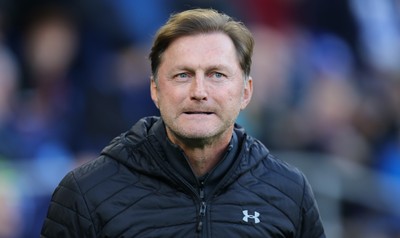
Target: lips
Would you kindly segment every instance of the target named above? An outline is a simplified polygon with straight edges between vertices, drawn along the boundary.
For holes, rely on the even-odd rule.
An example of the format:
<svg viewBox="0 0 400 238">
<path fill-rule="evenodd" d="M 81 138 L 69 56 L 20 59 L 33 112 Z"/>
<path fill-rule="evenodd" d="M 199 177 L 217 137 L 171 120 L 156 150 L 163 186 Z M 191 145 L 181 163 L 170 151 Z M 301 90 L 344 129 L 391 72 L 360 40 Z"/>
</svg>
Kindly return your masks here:
<svg viewBox="0 0 400 238">
<path fill-rule="evenodd" d="M 198 114 L 203 115 L 209 115 L 214 113 L 210 112 L 196 111 L 188 111 L 183 113 L 186 113 L 184 114 L 194 115 Z"/>
</svg>

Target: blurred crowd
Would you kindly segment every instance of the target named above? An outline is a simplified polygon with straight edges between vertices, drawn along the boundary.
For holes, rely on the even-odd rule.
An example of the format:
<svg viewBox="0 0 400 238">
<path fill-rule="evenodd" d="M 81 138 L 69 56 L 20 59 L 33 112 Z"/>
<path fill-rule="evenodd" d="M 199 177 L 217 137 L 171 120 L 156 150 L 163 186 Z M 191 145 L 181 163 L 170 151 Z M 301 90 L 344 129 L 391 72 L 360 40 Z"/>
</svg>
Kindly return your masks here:
<svg viewBox="0 0 400 238">
<path fill-rule="evenodd" d="M 149 63 L 147 57 L 154 33 L 173 12 L 196 7 L 212 7 L 243 21 L 253 31 L 256 42 L 252 69 L 255 89 L 251 105 L 241 114 L 238 122 L 273 151 L 289 150 L 332 155 L 339 160 L 347 160 L 392 178 L 379 181 L 382 201 L 391 205 L 400 214 L 400 82 L 400 0 L 239 0 L 222 1 L 212 0 L 150 0 L 142 1 L 118 0 L 0 0 L 0 238 L 38 237 L 51 193 L 60 180 L 70 169 L 96 157 L 112 138 L 127 130 L 141 117 L 159 114 L 149 95 Z M 348 226 L 342 237 L 400 237 L 400 216 L 385 214 L 354 204 L 343 202 L 343 219 L 371 219 L 375 225 L 355 231 Z"/>
</svg>

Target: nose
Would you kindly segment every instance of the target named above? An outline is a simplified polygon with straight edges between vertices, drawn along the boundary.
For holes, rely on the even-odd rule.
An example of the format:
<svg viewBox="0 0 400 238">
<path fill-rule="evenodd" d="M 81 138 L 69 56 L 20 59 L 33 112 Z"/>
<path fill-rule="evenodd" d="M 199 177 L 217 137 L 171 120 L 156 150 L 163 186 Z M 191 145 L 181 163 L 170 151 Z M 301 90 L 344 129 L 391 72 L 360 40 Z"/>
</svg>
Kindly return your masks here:
<svg viewBox="0 0 400 238">
<path fill-rule="evenodd" d="M 191 85 L 191 89 L 190 96 L 192 100 L 207 100 L 207 91 L 205 83 L 205 78 L 201 76 L 197 76 L 196 75 L 195 80 L 192 81 Z"/>
</svg>

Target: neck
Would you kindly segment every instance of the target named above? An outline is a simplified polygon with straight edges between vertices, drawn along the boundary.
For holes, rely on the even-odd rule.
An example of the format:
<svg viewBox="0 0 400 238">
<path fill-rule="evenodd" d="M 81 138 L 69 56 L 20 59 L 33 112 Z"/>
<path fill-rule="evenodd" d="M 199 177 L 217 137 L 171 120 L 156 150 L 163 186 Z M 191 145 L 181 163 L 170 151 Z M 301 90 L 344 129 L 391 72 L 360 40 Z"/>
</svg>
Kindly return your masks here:
<svg viewBox="0 0 400 238">
<path fill-rule="evenodd" d="M 230 142 L 232 136 L 232 132 L 218 138 L 220 139 L 205 142 L 201 143 L 201 140 L 179 140 L 175 137 L 172 139 L 170 135 L 169 137 L 173 143 L 181 147 L 187 157 L 192 169 L 196 176 L 201 176 L 212 170 L 218 163 L 223 157 L 224 153 L 225 153 Z"/>
<path fill-rule="evenodd" d="M 227 144 L 220 148 L 205 148 L 201 149 L 191 148 L 183 148 L 183 149 L 196 176 L 201 176 L 212 170 L 222 158 L 226 150 L 227 146 Z"/>
</svg>

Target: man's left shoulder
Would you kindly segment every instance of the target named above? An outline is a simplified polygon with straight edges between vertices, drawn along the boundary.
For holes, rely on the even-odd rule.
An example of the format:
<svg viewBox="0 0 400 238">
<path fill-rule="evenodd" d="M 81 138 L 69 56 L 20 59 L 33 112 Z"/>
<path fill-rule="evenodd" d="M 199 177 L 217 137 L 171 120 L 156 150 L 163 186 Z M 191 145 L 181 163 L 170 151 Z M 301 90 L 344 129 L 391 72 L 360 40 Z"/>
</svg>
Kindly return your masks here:
<svg viewBox="0 0 400 238">
<path fill-rule="evenodd" d="M 294 181 L 294 182 L 298 182 L 300 179 L 302 183 L 303 182 L 304 176 L 303 172 L 293 165 L 292 165 L 285 161 L 277 157 L 271 153 L 269 153 L 267 157 L 263 161 L 266 167 L 271 171 L 275 173 L 281 174 L 283 176 L 287 177 L 287 179 L 290 179 Z"/>
<path fill-rule="evenodd" d="M 281 176 L 286 180 L 289 180 L 295 183 L 302 185 L 304 181 L 304 176 L 302 172 L 296 167 L 277 157 L 262 143 L 256 139 L 250 137 L 251 141 L 251 149 L 250 156 L 253 156 L 255 161 L 260 160 L 261 163 L 266 171 L 264 171 L 268 174 L 273 174 Z"/>
<path fill-rule="evenodd" d="M 303 200 L 306 189 L 308 187 L 306 178 L 304 174 L 297 168 L 284 161 L 279 159 L 275 157 L 271 153 L 262 159 L 261 163 L 252 170 L 252 175 L 256 177 L 258 182 L 265 185 L 266 190 L 269 194 L 273 194 L 277 197 L 289 199 L 295 203 L 297 207 L 300 207 Z"/>
</svg>

